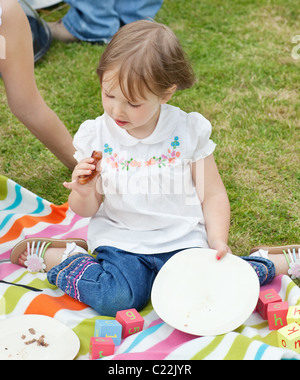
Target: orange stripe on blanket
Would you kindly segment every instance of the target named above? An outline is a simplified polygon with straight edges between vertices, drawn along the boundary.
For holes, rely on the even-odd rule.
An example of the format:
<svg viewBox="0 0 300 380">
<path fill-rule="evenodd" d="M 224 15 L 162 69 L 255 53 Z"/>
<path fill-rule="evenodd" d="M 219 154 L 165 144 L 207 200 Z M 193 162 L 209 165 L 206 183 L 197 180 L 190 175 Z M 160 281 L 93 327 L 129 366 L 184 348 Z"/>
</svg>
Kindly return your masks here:
<svg viewBox="0 0 300 380">
<path fill-rule="evenodd" d="M 0 244 L 17 239 L 21 234 L 22 230 L 25 228 L 30 228 L 41 222 L 52 224 L 58 224 L 62 222 L 66 217 L 66 213 L 69 207 L 68 203 L 59 206 L 52 204 L 50 206 L 52 210 L 50 214 L 43 216 L 36 216 L 26 215 L 16 220 L 9 230 L 4 236 L 0 238 Z"/>
<path fill-rule="evenodd" d="M 54 317 L 57 312 L 63 309 L 78 311 L 85 309 L 88 306 L 76 300 L 67 295 L 64 295 L 60 297 L 53 297 L 48 295 L 42 294 L 34 298 L 34 299 L 27 308 L 24 314 L 33 314 L 44 315 Z"/>
</svg>

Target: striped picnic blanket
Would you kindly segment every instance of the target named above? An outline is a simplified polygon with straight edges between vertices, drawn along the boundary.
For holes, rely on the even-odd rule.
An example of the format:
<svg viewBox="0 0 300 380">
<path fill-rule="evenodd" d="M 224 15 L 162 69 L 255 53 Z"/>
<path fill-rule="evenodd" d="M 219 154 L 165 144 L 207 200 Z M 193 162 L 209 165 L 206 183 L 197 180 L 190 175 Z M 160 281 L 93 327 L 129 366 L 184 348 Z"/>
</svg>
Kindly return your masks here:
<svg viewBox="0 0 300 380">
<path fill-rule="evenodd" d="M 257 312 L 253 313 L 244 324 L 234 331 L 218 336 L 199 337 L 180 332 L 162 321 L 155 312 L 150 302 L 140 313 L 145 320 L 144 330 L 122 340 L 121 345 L 116 347 L 114 355 L 107 357 L 101 360 L 115 360 L 119 359 L 134 360 L 145 360 L 225 359 L 229 360 L 300 359 L 300 355 L 290 350 L 278 348 L 276 331 L 269 331 L 268 322 L 263 320 Z M 20 267 L 7 262 L 0 261 L 0 279 L 7 282 L 20 284 L 42 290 L 38 292 L 23 287 L 0 283 L 0 320 L 14 316 L 26 314 L 36 314 L 50 316 L 70 327 L 78 335 L 81 344 L 77 359 L 88 359 L 89 341 L 94 332 L 94 328 L 96 319 L 112 319 L 105 316 L 100 316 L 91 308 L 70 297 L 48 282 L 45 274 L 33 274 Z M 69 209 L 68 204 L 58 205 L 53 204 L 41 198 L 4 176 L 0 176 L 0 260 L 9 259 L 11 250 L 18 241 L 27 237 L 47 237 L 64 238 L 71 237 L 86 238 L 87 232 L 88 219 L 81 218 Z M 278 276 L 267 288 L 273 288 L 291 305 L 300 304 L 300 289 L 286 276 Z"/>
</svg>

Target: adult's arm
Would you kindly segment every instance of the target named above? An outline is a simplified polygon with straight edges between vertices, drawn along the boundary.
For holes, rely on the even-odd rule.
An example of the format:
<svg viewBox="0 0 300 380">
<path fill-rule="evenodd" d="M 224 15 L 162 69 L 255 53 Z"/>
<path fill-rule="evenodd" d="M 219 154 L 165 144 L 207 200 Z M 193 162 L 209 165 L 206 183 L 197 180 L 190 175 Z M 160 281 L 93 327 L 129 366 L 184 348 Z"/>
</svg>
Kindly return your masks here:
<svg viewBox="0 0 300 380">
<path fill-rule="evenodd" d="M 65 126 L 55 113 L 47 106 L 37 88 L 34 75 L 34 58 L 30 26 L 26 16 L 17 0 L 0 0 L 0 4 L 2 7 L 2 24 L 0 28 L 0 34 L 5 38 L 6 46 L 6 59 L 0 59 L 0 71 L 4 81 L 9 107 L 16 117 L 65 165 L 72 171 L 76 164 L 76 161 L 73 156 L 74 150 L 71 136 Z"/>
</svg>

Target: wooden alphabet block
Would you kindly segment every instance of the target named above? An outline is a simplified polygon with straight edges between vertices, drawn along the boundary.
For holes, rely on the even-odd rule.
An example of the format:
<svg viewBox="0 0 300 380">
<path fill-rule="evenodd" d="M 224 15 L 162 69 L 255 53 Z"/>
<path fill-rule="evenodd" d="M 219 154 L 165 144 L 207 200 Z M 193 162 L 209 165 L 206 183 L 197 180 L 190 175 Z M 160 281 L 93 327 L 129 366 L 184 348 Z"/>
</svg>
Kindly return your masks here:
<svg viewBox="0 0 300 380">
<path fill-rule="evenodd" d="M 124 338 L 128 336 L 136 333 L 143 330 L 144 320 L 142 317 L 137 311 L 136 309 L 129 309 L 127 310 L 118 311 L 116 315 L 116 320 L 122 325 L 123 329 L 122 334 L 122 338 Z"/>
<path fill-rule="evenodd" d="M 287 325 L 287 315 L 289 307 L 288 302 L 275 302 L 277 303 L 272 303 L 268 304 L 267 310 L 267 314 L 269 326 L 270 331 L 271 330 L 277 330 Z"/>
<path fill-rule="evenodd" d="M 282 302 L 282 299 L 274 289 L 267 289 L 269 290 L 264 290 L 259 293 L 259 297 L 257 305 L 257 309 L 262 318 L 266 320 L 268 319 L 267 314 L 267 310 L 268 304 L 278 302 Z"/>
<path fill-rule="evenodd" d="M 277 335 L 278 333 L 278 341 L 279 347 L 284 348 L 290 349 L 297 352 L 298 353 L 300 353 L 300 326 L 295 322 L 291 323 L 293 324 L 288 324 L 288 325 L 278 330 Z"/>
<path fill-rule="evenodd" d="M 95 327 L 94 336 L 97 337 L 104 337 L 108 338 L 109 337 L 113 339 L 115 346 L 117 346 L 121 344 L 122 331 L 122 326 L 118 321 L 114 320 L 104 320 L 100 319 L 95 321 Z"/>
<path fill-rule="evenodd" d="M 300 324 L 300 306 L 290 306 L 288 311 L 287 318 L 287 323 L 289 324 L 294 322 L 298 323 L 299 326 Z"/>
<path fill-rule="evenodd" d="M 112 338 L 96 337 L 91 337 L 90 339 L 89 356 L 90 360 L 100 359 L 101 358 L 105 356 L 113 355 L 114 353 L 115 346 L 113 341 Z"/>
</svg>

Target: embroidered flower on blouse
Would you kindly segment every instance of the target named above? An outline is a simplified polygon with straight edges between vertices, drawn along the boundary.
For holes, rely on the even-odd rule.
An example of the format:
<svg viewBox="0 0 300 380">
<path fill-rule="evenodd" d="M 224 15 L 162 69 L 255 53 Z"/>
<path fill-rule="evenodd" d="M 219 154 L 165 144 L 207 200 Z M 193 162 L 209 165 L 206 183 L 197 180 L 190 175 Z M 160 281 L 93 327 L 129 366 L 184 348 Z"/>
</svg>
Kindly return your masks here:
<svg viewBox="0 0 300 380">
<path fill-rule="evenodd" d="M 171 145 L 175 150 L 176 148 L 176 147 L 180 145 L 179 140 L 178 142 L 179 139 L 177 135 L 176 137 L 175 135 L 174 140 L 171 144 Z"/>
<path fill-rule="evenodd" d="M 104 144 L 104 149 L 105 147 L 104 152 L 110 154 L 111 155 L 113 150 L 108 144 Z"/>
<path fill-rule="evenodd" d="M 158 165 L 159 168 L 163 167 L 161 166 L 166 166 L 166 165 L 168 162 L 168 158 L 164 155 L 161 156 L 157 158 L 154 156 L 145 162 L 145 166 Z"/>
<path fill-rule="evenodd" d="M 115 152 L 112 156 L 112 148 L 110 152 L 110 157 L 108 157 L 106 158 L 106 162 L 110 165 L 111 165 L 112 168 L 117 169 L 118 169 L 119 165 L 119 163 L 117 159 L 117 155 Z"/>
<path fill-rule="evenodd" d="M 127 172 L 130 168 L 131 167 L 140 167 L 142 166 L 142 162 L 132 158 L 129 160 L 121 159 L 120 161 L 121 169 L 123 170 L 127 170 Z"/>
<path fill-rule="evenodd" d="M 119 158 L 117 153 L 112 154 L 113 150 L 108 143 L 104 144 L 104 153 L 108 153 L 110 155 L 106 159 L 106 163 L 110 165 L 110 167 L 119 171 L 119 169 L 128 171 L 132 168 L 147 167 L 156 165 L 160 168 L 168 166 L 175 164 L 177 158 L 181 157 L 181 152 L 175 150 L 180 144 L 178 136 L 174 136 L 174 141 L 170 144 L 174 149 L 168 149 L 167 154 L 162 154 L 158 157 L 154 156 L 144 161 L 140 161 L 133 158 L 127 160 L 124 158 Z"/>
</svg>

